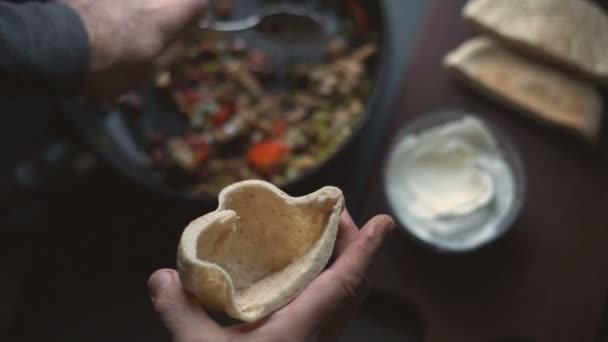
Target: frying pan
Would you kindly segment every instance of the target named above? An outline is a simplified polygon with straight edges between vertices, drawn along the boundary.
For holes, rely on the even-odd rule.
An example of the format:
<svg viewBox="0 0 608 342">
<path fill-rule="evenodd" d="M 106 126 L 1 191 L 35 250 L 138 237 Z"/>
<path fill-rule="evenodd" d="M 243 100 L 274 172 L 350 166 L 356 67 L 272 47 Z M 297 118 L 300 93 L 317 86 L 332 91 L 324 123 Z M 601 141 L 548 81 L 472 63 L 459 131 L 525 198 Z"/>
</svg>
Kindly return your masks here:
<svg viewBox="0 0 608 342">
<path fill-rule="evenodd" d="M 138 117 L 122 112 L 118 109 L 103 109 L 96 102 L 83 98 L 66 101 L 62 104 L 63 110 L 79 134 L 96 154 L 99 158 L 136 183 L 151 191 L 161 194 L 170 199 L 208 205 L 216 202 L 215 196 L 193 194 L 168 184 L 166 172 L 148 167 L 145 162 L 147 157 L 143 142 L 143 132 L 150 129 L 159 130 L 169 135 L 179 133 L 183 124 L 175 106 L 166 94 L 154 89 L 148 89 L 140 92 L 144 99 L 144 109 Z M 355 126 L 351 135 L 337 150 L 333 155 L 315 168 L 304 173 L 294 180 L 281 186 L 286 192 L 300 187 L 310 178 L 321 172 L 339 155 L 345 151 L 352 143 L 379 104 L 380 97 L 385 91 L 387 75 L 388 55 L 387 37 L 388 33 L 385 8 L 382 1 L 366 0 L 350 0 L 359 2 L 368 12 L 371 29 L 379 33 L 380 50 L 372 68 L 373 90 L 367 102 L 364 115 Z M 234 2 L 234 7 L 250 11 L 261 5 L 262 1 L 243 0 Z M 321 1 L 294 1 L 298 3 L 316 3 Z"/>
</svg>

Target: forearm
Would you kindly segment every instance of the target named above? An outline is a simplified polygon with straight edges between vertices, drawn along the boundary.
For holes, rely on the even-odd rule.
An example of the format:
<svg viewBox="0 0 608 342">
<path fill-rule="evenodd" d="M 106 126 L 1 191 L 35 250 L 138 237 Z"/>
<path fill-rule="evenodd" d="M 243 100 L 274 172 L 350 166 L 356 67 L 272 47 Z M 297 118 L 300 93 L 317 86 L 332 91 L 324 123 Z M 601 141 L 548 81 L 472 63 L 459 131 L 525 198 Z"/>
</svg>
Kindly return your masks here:
<svg viewBox="0 0 608 342">
<path fill-rule="evenodd" d="M 87 32 L 78 14 L 72 9 L 61 3 L 38 3 L 12 4 L 0 2 L 0 95 L 35 95 L 68 96 L 78 94 L 82 89 L 90 64 L 90 53 Z"/>
</svg>

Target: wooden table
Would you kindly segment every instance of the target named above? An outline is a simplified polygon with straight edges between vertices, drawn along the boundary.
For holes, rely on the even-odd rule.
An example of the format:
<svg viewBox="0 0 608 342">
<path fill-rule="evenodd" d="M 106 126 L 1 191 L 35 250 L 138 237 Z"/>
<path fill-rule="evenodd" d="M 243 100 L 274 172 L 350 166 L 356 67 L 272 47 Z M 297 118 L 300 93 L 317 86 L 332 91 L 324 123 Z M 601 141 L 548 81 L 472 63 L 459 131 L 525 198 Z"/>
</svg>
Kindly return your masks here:
<svg viewBox="0 0 608 342">
<path fill-rule="evenodd" d="M 444 55 L 474 33 L 461 21 L 460 12 L 466 0 L 434 0 L 414 53 L 382 147 L 367 192 L 364 219 L 388 210 L 382 187 L 382 166 L 391 138 L 399 128 L 416 117 L 435 110 L 456 109 L 474 112 L 498 127 L 511 138 L 520 152 L 527 170 L 528 190 L 525 206 L 520 217 L 508 235 L 499 242 L 473 254 L 458 256 L 439 255 L 423 248 L 402 234 L 394 233 L 387 242 L 372 273 L 372 284 L 375 289 L 399 298 L 394 305 L 405 302 L 412 305 L 424 321 L 427 341 L 456 342 L 494 341 L 508 337 L 551 342 L 593 341 L 597 333 L 608 287 L 608 136 L 604 134 L 596 152 L 589 152 L 568 137 L 533 122 L 519 113 L 486 100 L 454 80 L 440 64 Z"/>
</svg>

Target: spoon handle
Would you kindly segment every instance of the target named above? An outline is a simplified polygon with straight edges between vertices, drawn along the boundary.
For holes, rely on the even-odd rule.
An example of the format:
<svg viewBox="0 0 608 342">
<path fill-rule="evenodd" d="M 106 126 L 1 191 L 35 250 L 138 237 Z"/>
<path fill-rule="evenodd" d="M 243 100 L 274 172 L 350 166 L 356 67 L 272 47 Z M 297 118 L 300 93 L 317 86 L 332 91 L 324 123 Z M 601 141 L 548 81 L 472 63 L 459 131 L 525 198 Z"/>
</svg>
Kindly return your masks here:
<svg viewBox="0 0 608 342">
<path fill-rule="evenodd" d="M 258 25 L 260 21 L 260 17 L 256 15 L 251 16 L 243 19 L 226 21 L 210 21 L 212 22 L 204 21 L 199 24 L 200 29 L 222 32 L 234 32 L 248 30 L 254 28 Z"/>
<path fill-rule="evenodd" d="M 246 18 L 236 20 L 222 21 L 216 21 L 215 14 L 215 0 L 209 0 L 208 4 L 209 6 L 206 14 L 199 24 L 199 28 L 205 30 L 209 30 L 221 32 L 234 32 L 248 30 L 253 28 L 259 24 L 261 20 L 261 15 L 252 15 Z"/>
</svg>

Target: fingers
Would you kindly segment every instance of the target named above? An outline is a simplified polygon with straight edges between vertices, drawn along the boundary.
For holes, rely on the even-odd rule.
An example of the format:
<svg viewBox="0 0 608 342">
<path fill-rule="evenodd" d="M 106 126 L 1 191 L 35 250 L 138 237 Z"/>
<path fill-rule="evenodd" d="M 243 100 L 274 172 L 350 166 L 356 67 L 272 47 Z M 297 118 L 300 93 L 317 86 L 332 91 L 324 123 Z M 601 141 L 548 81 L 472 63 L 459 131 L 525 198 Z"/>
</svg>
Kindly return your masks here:
<svg viewBox="0 0 608 342">
<path fill-rule="evenodd" d="M 363 282 L 368 270 L 386 235 L 393 230 L 395 225 L 393 220 L 388 216 L 382 214 L 371 219 L 360 231 L 355 241 L 353 241 L 336 261 L 329 270 L 330 276 L 336 278 L 335 280 L 346 286 L 347 293 L 351 287 L 353 291 Z"/>
<path fill-rule="evenodd" d="M 356 238 L 359 231 L 356 225 L 346 209 L 342 212 L 340 224 L 338 229 L 338 233 L 335 244 L 334 253 L 332 257 L 333 259 L 337 259 Z"/>
<path fill-rule="evenodd" d="M 197 301 L 183 290 L 178 274 L 175 270 L 163 269 L 152 274 L 148 281 L 148 286 L 151 299 L 155 309 L 158 313 L 167 328 L 171 333 L 175 340 L 202 340 L 200 336 L 216 336 L 221 333 L 221 328 L 213 321 L 209 317 Z"/>
<path fill-rule="evenodd" d="M 341 215 L 341 223 L 350 227 L 357 228 L 357 227 L 350 214 L 347 208 L 345 208 Z"/>
<path fill-rule="evenodd" d="M 385 237 L 394 229 L 394 222 L 389 216 L 381 215 L 369 221 L 357 235 L 355 240 L 350 243 L 330 268 L 324 272 L 307 287 L 305 291 L 290 304 L 282 310 L 278 312 L 275 320 L 300 331 L 319 331 L 334 318 L 334 313 L 345 307 L 351 306 L 356 307 L 361 293 L 368 270 Z"/>
</svg>

